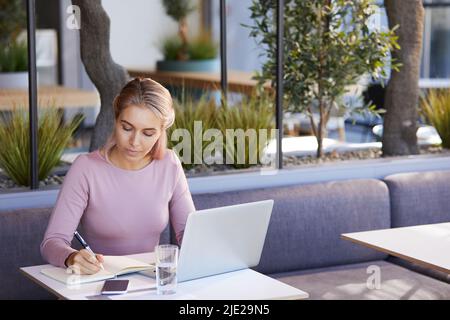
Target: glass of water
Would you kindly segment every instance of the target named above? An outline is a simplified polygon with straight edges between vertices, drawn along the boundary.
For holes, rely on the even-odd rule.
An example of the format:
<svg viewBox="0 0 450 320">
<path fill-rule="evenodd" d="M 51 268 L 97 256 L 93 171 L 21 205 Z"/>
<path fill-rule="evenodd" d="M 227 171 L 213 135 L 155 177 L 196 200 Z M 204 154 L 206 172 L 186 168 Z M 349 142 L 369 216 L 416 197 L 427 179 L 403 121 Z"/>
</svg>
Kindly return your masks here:
<svg viewBox="0 0 450 320">
<path fill-rule="evenodd" d="M 165 244 L 163 245 L 159 245 L 155 247 L 156 263 L 156 272 L 157 294 L 161 295 L 172 294 L 176 293 L 177 285 L 177 272 L 178 254 L 179 250 L 177 245 Z"/>
</svg>

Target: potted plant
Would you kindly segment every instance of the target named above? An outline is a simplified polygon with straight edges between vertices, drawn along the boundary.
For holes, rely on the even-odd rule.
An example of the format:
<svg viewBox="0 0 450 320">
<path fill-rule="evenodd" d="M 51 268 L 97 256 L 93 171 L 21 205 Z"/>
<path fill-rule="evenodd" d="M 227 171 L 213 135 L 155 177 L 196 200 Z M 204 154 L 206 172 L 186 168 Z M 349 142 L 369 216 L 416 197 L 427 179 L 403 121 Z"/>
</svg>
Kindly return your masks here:
<svg viewBox="0 0 450 320">
<path fill-rule="evenodd" d="M 267 158 L 264 154 L 269 141 L 274 135 L 270 132 L 274 128 L 273 109 L 274 93 L 255 90 L 250 96 L 242 94 L 242 99 L 236 103 L 225 101 L 221 106 L 217 106 L 214 100 L 208 94 L 204 94 L 198 99 L 193 98 L 193 95 L 184 91 L 180 99 L 174 99 L 174 106 L 177 116 L 173 125 L 168 129 L 168 146 L 178 155 L 183 166 L 189 173 L 202 172 L 205 167 L 220 169 L 228 166 L 237 169 L 245 169 L 263 164 Z M 267 138 L 266 133 L 272 136 Z"/>
<path fill-rule="evenodd" d="M 442 142 L 441 144 L 443 148 L 450 149 L 450 91 L 445 89 L 431 89 L 425 96 L 421 98 L 420 105 L 421 113 L 426 123 L 430 124 L 440 136 Z M 419 134 L 420 127 L 417 133 Z"/>
<path fill-rule="evenodd" d="M 162 50 L 164 56 L 164 60 L 157 61 L 157 70 L 164 71 L 192 71 L 215 72 L 219 71 L 220 65 L 217 55 L 217 45 L 211 39 L 210 35 L 206 33 L 191 39 L 188 38 L 188 30 L 187 17 L 196 7 L 191 4 L 191 1 L 185 0 L 163 0 L 163 4 L 168 15 L 178 22 L 178 36 L 171 36 L 164 41 Z"/>
<path fill-rule="evenodd" d="M 26 88 L 28 84 L 27 47 L 26 43 L 18 40 L 18 35 L 25 25 L 25 15 L 22 0 L 10 0 L 8 1 L 0 1 L 0 82 L 0 88 Z"/>
<path fill-rule="evenodd" d="M 29 163 L 30 145 L 28 127 L 29 129 L 29 120 L 27 109 L 22 106 L 18 106 L 9 116 L 4 116 L 0 117 L 0 144 L 2 147 L 0 150 L 0 167 L 4 173 L 19 186 L 30 186 Z M 77 129 L 85 117 L 80 113 L 76 114 L 71 120 L 64 124 L 62 120 L 62 115 L 55 104 L 39 109 L 38 138 L 38 150 L 39 182 L 49 177 L 52 171 L 60 162 L 61 157 L 73 134 Z"/>
</svg>

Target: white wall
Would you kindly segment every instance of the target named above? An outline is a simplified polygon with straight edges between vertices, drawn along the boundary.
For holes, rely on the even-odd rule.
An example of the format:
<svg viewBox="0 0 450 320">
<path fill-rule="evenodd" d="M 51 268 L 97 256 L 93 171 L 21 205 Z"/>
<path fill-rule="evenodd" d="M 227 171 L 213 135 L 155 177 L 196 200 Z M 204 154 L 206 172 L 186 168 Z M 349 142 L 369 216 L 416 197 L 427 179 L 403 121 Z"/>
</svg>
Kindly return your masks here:
<svg viewBox="0 0 450 320">
<path fill-rule="evenodd" d="M 109 16 L 111 21 L 111 36 L 110 40 L 111 52 L 113 59 L 119 64 L 127 68 L 139 68 L 154 69 L 156 61 L 162 58 L 160 49 L 162 41 L 165 37 L 177 34 L 177 23 L 170 17 L 166 14 L 161 0 L 103 0 L 102 5 Z M 197 34 L 201 24 L 199 5 L 197 0 L 192 0 L 198 9 L 189 16 L 188 23 L 191 35 Z"/>
</svg>

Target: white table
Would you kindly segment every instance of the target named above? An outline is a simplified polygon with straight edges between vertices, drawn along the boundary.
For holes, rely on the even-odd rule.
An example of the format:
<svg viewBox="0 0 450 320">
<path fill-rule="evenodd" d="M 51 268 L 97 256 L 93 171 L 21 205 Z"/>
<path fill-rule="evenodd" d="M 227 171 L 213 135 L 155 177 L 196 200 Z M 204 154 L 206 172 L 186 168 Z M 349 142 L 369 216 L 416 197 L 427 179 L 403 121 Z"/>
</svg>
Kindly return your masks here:
<svg viewBox="0 0 450 320">
<path fill-rule="evenodd" d="M 74 300 L 97 299 L 113 299 L 130 300 L 137 299 L 142 300 L 165 299 L 237 300 L 295 299 L 305 299 L 309 297 L 308 293 L 288 285 L 250 269 L 246 269 L 189 281 L 178 283 L 177 293 L 173 295 L 160 296 L 156 295 L 155 282 L 153 278 L 137 273 L 125 275 L 117 278 L 130 280 L 127 294 L 110 296 L 99 295 L 104 281 L 69 286 L 48 277 L 40 273 L 41 269 L 50 265 L 40 265 L 20 268 L 21 272 L 35 282 L 60 298 Z M 154 253 L 144 253 L 143 254 L 131 255 L 129 257 L 146 262 L 154 262 Z"/>
<path fill-rule="evenodd" d="M 450 222 L 448 223 L 443 223 L 377 230 L 361 232 L 342 234 L 340 238 L 369 247 L 429 268 L 438 270 L 446 273 L 450 273 Z"/>
</svg>

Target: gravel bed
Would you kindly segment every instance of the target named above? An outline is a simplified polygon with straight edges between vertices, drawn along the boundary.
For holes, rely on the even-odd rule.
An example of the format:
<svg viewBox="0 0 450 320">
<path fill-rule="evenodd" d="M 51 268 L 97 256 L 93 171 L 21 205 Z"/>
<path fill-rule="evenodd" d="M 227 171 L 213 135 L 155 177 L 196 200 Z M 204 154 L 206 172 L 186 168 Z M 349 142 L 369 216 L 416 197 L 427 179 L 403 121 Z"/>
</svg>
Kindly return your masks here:
<svg viewBox="0 0 450 320">
<path fill-rule="evenodd" d="M 381 158 L 381 150 L 376 148 L 345 152 L 330 152 L 325 154 L 322 159 L 318 159 L 314 156 L 292 156 L 288 155 L 283 157 L 283 163 L 285 168 L 293 168 L 302 166 L 344 161 Z M 192 168 L 185 170 L 187 177 L 206 176 L 220 174 L 232 174 L 238 172 L 250 172 L 258 170 L 263 167 L 260 165 L 244 169 L 234 169 L 231 165 L 222 164 L 218 165 L 197 165 Z M 14 189 L 21 190 L 28 190 L 29 188 L 18 185 L 4 174 L 0 168 L 0 192 L 13 191 Z M 62 184 L 64 177 L 64 170 L 60 169 L 54 172 L 57 172 L 39 183 L 39 188 L 48 187 L 50 188 Z M 450 150 L 439 147 L 431 147 L 421 147 L 420 154 L 440 154 L 450 156 Z"/>
</svg>

